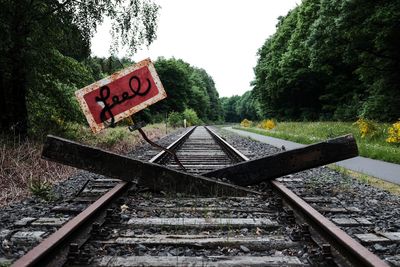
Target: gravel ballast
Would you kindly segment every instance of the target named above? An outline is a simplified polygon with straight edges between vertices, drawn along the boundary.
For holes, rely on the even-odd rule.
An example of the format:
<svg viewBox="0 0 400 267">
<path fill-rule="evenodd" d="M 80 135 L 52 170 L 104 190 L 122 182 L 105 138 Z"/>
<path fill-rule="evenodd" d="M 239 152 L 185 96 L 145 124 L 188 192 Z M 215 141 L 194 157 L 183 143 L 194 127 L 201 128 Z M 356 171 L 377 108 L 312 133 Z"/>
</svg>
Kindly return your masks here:
<svg viewBox="0 0 400 267">
<path fill-rule="evenodd" d="M 354 238 L 356 234 L 388 232 L 400 232 L 400 197 L 380 189 L 376 188 L 326 167 L 321 167 L 282 177 L 292 180 L 285 184 L 299 195 L 303 197 L 319 197 L 334 198 L 336 203 L 317 203 L 312 205 L 328 207 L 339 203 L 341 206 L 354 209 L 358 212 L 351 215 L 353 217 L 364 218 L 373 224 L 360 227 L 341 227 Z M 66 198 L 72 198 L 82 189 L 88 180 L 92 180 L 99 176 L 80 170 L 75 176 L 53 187 L 54 201 L 48 202 L 32 196 L 20 202 L 11 204 L 0 209 L 0 240 L 2 244 L 0 251 L 0 258 L 17 258 L 24 254 L 32 245 L 27 243 L 26 247 L 11 249 L 12 245 L 9 240 L 12 233 L 24 229 L 22 225 L 16 228 L 15 223 L 24 218 L 30 217 L 35 218 L 44 217 L 51 212 L 52 207 L 61 203 Z M 224 139 L 251 159 L 273 154 L 282 151 L 275 147 L 246 138 L 241 137 L 218 128 L 214 128 Z M 395 264 L 396 258 L 389 255 L 400 255 L 399 243 L 392 245 L 374 244 L 367 247 L 380 255 L 388 255 L 388 261 Z M 127 155 L 143 160 L 149 160 L 160 151 L 147 144 L 137 148 Z M 157 142 L 165 147 L 178 138 L 186 129 L 181 129 L 159 140 Z M 334 213 L 323 214 L 330 218 L 338 218 L 342 216 Z M 293 182 L 296 178 L 300 181 Z"/>
</svg>

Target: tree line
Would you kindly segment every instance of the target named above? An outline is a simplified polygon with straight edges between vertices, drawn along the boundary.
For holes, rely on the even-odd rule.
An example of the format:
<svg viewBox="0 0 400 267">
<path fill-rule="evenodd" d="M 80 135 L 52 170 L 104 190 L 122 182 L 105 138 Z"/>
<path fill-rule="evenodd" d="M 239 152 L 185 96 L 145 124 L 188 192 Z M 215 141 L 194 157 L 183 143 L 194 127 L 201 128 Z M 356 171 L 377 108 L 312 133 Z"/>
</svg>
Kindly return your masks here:
<svg viewBox="0 0 400 267">
<path fill-rule="evenodd" d="M 252 89 L 241 96 L 219 98 L 213 79 L 206 71 L 181 60 L 160 58 L 154 62 L 169 97 L 139 114 L 140 119 L 153 122 L 162 120 L 171 112 L 190 114 L 196 113 L 197 117 L 204 122 L 254 120 L 272 117 L 281 120 L 354 120 L 359 116 L 380 121 L 394 121 L 400 117 L 400 49 L 400 2 L 379 0 L 303 0 L 301 4 L 279 19 L 275 33 L 267 39 L 258 52 L 258 57 Z M 150 0 L 129 1 L 125 4 L 118 0 L 103 1 L 0 0 L 0 133 L 42 135 L 68 122 L 86 123 L 73 95 L 74 91 L 133 63 L 128 59 L 90 57 L 90 39 L 106 15 L 114 19 L 112 28 L 113 40 L 112 48 L 115 53 L 122 44 L 133 54 L 142 45 L 148 45 L 156 38 L 158 6 Z"/>
<path fill-rule="evenodd" d="M 100 58 L 90 56 L 90 41 L 97 27 L 106 16 L 113 18 L 112 27 L 113 43 L 111 48 L 114 53 L 122 46 L 127 47 L 132 56 L 141 45 L 149 45 L 156 38 L 157 20 L 159 6 L 149 0 L 142 0 L 123 2 L 116 0 L 81 1 L 65 0 L 61 1 L 41 0 L 0 0 L 0 78 L 0 133 L 11 135 L 25 135 L 41 136 L 47 133 L 62 130 L 62 126 L 70 122 L 86 123 L 83 115 L 74 97 L 74 91 L 133 63 L 129 58 L 118 59 L 114 57 Z M 169 97 L 138 115 L 141 119 L 149 121 L 159 121 L 169 112 L 182 112 L 187 108 L 192 108 L 202 121 L 214 121 L 221 120 L 221 107 L 219 97 L 213 80 L 204 69 L 197 68 L 179 59 L 170 59 L 160 58 L 154 62 Z"/>
<path fill-rule="evenodd" d="M 245 117 L 252 119 L 267 117 L 272 117 L 282 120 L 337 120 L 354 121 L 358 116 L 379 121 L 396 121 L 400 116 L 400 5 L 400 1 L 352 0 L 303 0 L 301 4 L 279 19 L 275 33 L 267 39 L 258 52 L 258 60 L 255 69 L 255 79 L 252 83 L 254 89 L 240 97 L 236 96 L 223 100 L 224 112 L 228 119 L 237 121 Z"/>
</svg>

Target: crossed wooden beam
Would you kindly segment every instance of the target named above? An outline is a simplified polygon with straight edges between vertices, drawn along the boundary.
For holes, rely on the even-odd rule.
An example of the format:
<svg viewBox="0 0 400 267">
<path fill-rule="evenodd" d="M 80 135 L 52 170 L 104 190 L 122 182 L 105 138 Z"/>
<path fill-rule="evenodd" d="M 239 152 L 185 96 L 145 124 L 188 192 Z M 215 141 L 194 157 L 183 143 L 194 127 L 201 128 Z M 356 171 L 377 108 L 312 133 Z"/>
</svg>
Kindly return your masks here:
<svg viewBox="0 0 400 267">
<path fill-rule="evenodd" d="M 268 181 L 281 176 L 324 165 L 357 156 L 358 152 L 357 145 L 352 135 L 347 135 L 325 141 L 300 148 L 283 152 L 257 159 L 239 163 L 200 175 L 195 175 L 172 169 L 165 166 L 134 159 L 58 137 L 49 135 L 45 141 L 42 153 L 42 158 L 99 174 L 120 179 L 126 181 L 133 181 L 137 179 L 140 183 L 154 190 L 205 196 L 243 196 L 250 193 L 257 194 L 259 193 L 243 186 L 258 184 L 264 181 Z M 227 178 L 233 184 L 220 181 L 214 178 Z"/>
</svg>

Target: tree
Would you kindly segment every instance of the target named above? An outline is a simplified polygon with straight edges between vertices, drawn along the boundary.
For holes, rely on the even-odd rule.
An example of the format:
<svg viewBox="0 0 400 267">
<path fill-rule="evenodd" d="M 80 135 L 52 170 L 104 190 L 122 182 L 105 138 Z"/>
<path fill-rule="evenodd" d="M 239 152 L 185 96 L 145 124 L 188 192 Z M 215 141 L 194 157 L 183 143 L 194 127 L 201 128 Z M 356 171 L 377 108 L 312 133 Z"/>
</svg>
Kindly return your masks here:
<svg viewBox="0 0 400 267">
<path fill-rule="evenodd" d="M 161 101 L 150 107 L 151 112 L 153 117 L 161 117 L 160 114 L 165 114 L 172 111 L 181 112 L 188 108 L 193 110 L 202 121 L 216 121 L 220 119 L 222 115 L 221 105 L 215 85 L 213 80 L 204 69 L 194 67 L 180 59 L 171 58 L 167 59 L 160 57 L 155 62 L 155 67 L 168 96 L 166 100 Z"/>
<path fill-rule="evenodd" d="M 361 85 L 364 97 L 358 114 L 371 119 L 387 121 L 396 121 L 400 113 L 400 77 L 399 73 L 400 63 L 400 25 L 399 21 L 400 15 L 400 1 L 392 1 L 354 0 L 352 1 L 343 1 L 340 20 L 338 20 L 337 27 L 342 31 L 348 45 L 346 47 L 346 60 L 356 58 L 357 64 L 354 73 Z"/>
<path fill-rule="evenodd" d="M 279 19 L 276 33 L 267 39 L 258 52 L 258 61 L 255 69 L 254 94 L 259 101 L 263 114 L 283 120 L 312 120 L 321 119 L 354 120 L 359 116 L 382 121 L 395 121 L 400 113 L 400 77 L 399 73 L 400 59 L 400 23 L 400 1 L 350 0 L 304 0 L 301 4 Z"/>
<path fill-rule="evenodd" d="M 54 56 L 51 52 L 54 48 L 67 56 L 80 60 L 89 57 L 90 38 L 96 30 L 97 25 L 103 21 L 104 15 L 114 18 L 113 22 L 114 50 L 118 50 L 119 44 L 128 47 L 133 54 L 139 46 L 144 44 L 149 45 L 156 37 L 156 20 L 159 6 L 148 0 L 138 0 L 126 2 L 118 0 L 107 1 L 103 0 L 93 1 L 81 1 L 65 0 L 61 2 L 48 0 L 0 0 L 1 5 L 0 16 L 0 28 L 2 41 L 0 45 L 0 132 L 13 132 L 25 135 L 28 129 L 26 97 L 31 85 L 38 82 L 35 79 L 48 58 Z"/>
<path fill-rule="evenodd" d="M 187 105 L 190 95 L 191 84 L 190 79 L 190 73 L 189 64 L 181 60 L 173 59 L 158 58 L 154 64 L 161 81 L 166 91 L 167 95 L 167 99 L 164 100 L 157 103 L 151 107 L 151 110 L 156 112 L 163 113 L 168 113 L 173 111 L 178 112 L 183 112 Z"/>
<path fill-rule="evenodd" d="M 242 95 L 238 101 L 237 101 L 235 110 L 238 117 L 241 122 L 244 119 L 248 119 L 254 121 L 261 120 L 262 116 L 259 104 L 253 92 L 254 91 L 247 91 Z"/>
<path fill-rule="evenodd" d="M 223 97 L 222 96 L 221 101 L 224 117 L 226 122 L 239 122 L 240 120 L 240 118 L 236 111 L 237 107 L 237 103 L 239 102 L 240 98 L 240 96 L 235 95 L 231 97 Z"/>
<path fill-rule="evenodd" d="M 209 108 L 207 108 L 207 119 L 213 121 L 217 121 L 221 119 L 222 109 L 218 93 L 215 86 L 215 83 L 211 76 L 203 69 L 195 69 L 194 71 L 198 73 L 200 76 L 202 80 L 205 87 L 204 88 L 208 96 L 209 100 Z M 204 119 L 206 118 L 201 118 Z"/>
</svg>

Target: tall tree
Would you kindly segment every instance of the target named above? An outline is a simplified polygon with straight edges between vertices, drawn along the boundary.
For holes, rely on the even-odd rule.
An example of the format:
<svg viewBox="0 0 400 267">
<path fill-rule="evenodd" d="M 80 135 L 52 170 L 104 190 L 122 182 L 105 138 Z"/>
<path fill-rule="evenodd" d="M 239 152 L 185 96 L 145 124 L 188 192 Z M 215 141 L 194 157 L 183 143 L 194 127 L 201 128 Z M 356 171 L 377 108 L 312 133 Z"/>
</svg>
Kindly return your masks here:
<svg viewBox="0 0 400 267">
<path fill-rule="evenodd" d="M 383 121 L 392 121 L 398 119 L 400 112 L 400 77 L 399 73 L 400 57 L 399 47 L 400 43 L 400 1 L 352 0 L 304 0 L 301 4 L 279 20 L 275 34 L 268 38 L 259 51 L 259 57 L 255 71 L 254 92 L 260 103 L 265 116 L 292 120 L 309 119 L 328 119 L 353 120 L 360 116 Z"/>
<path fill-rule="evenodd" d="M 240 117 L 237 113 L 236 108 L 237 110 L 237 105 L 240 99 L 240 96 L 234 95 L 235 96 L 227 97 L 222 97 L 221 100 L 222 107 L 225 121 L 228 122 L 236 122 L 240 121 Z"/>
<path fill-rule="evenodd" d="M 161 101 L 150 108 L 151 112 L 155 116 L 172 112 L 182 112 L 188 108 L 193 109 L 202 121 L 218 121 L 222 116 L 221 106 L 215 84 L 211 76 L 203 69 L 192 66 L 183 60 L 174 58 L 168 59 L 162 57 L 155 60 L 155 66 L 168 96 L 166 100 Z"/>
<path fill-rule="evenodd" d="M 166 59 L 161 57 L 155 61 L 155 67 L 168 96 L 166 99 L 157 103 L 151 107 L 151 110 L 161 113 L 178 112 L 183 112 L 186 107 L 189 100 L 191 87 L 190 74 L 189 64 L 181 60 L 173 59 Z"/>
</svg>

